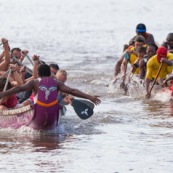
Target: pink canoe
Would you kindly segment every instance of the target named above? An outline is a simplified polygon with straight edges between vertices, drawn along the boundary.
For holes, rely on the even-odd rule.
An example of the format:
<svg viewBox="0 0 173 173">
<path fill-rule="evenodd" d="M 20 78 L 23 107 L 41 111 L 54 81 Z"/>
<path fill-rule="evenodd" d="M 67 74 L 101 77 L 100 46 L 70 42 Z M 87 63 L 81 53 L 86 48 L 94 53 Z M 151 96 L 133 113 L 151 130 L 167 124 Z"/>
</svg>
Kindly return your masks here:
<svg viewBox="0 0 173 173">
<path fill-rule="evenodd" d="M 24 108 L 2 111 L 0 113 L 0 127 L 3 128 L 15 128 L 15 129 L 19 128 L 23 126 L 27 126 L 37 130 L 50 130 L 56 127 L 58 123 L 59 119 L 59 112 L 60 106 L 59 106 L 57 98 L 58 94 L 56 81 L 54 80 L 50 77 L 45 77 L 40 80 L 38 90 L 36 102 L 32 108 L 30 106 L 22 107 Z"/>
<path fill-rule="evenodd" d="M 41 111 L 39 107 L 39 111 L 38 113 L 36 106 L 38 105 L 35 105 L 34 108 L 31 108 L 31 106 L 26 106 L 18 109 L 6 110 L 0 112 L 0 128 L 10 128 L 17 129 L 23 126 L 27 126 L 33 129 L 38 130 L 50 130 L 55 128 L 58 124 L 60 118 L 59 113 L 58 106 L 56 110 L 53 108 L 42 108 Z"/>
</svg>

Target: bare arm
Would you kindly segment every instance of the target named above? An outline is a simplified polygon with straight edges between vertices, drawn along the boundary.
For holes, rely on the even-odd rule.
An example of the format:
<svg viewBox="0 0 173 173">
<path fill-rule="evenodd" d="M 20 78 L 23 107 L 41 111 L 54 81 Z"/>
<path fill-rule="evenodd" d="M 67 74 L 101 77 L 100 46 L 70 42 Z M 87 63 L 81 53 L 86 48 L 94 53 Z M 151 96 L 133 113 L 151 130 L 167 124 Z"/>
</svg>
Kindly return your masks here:
<svg viewBox="0 0 173 173">
<path fill-rule="evenodd" d="M 71 95 L 83 98 L 88 99 L 95 103 L 96 105 L 100 103 L 101 101 L 102 100 L 98 99 L 98 96 L 94 96 L 81 92 L 80 90 L 71 88 L 67 86 L 62 83 L 57 81 L 58 87 L 59 85 L 59 90 L 66 93 L 71 94 Z"/>
<path fill-rule="evenodd" d="M 4 54 L 5 58 L 0 64 L 0 68 L 2 71 L 6 71 L 8 69 L 8 65 L 10 61 L 10 57 L 9 50 L 8 39 L 7 41 L 4 37 L 2 40 L 2 42 L 4 46 Z"/>
<path fill-rule="evenodd" d="M 149 91 L 149 85 L 151 81 L 150 79 L 146 78 L 145 81 L 145 87 L 147 94 Z"/>
<path fill-rule="evenodd" d="M 12 76 L 15 82 L 16 80 L 18 84 L 19 85 L 23 85 L 24 83 L 22 79 L 17 71 L 14 71 L 12 74 Z"/>
<path fill-rule="evenodd" d="M 161 62 L 165 63 L 164 62 L 169 66 L 172 66 L 173 64 L 173 60 L 169 60 L 166 58 L 162 58 L 161 61 Z"/>
<path fill-rule="evenodd" d="M 146 77 L 145 82 L 146 96 L 145 94 L 146 99 L 149 99 L 151 95 L 151 89 L 149 89 L 149 86 L 151 81 L 148 77 L 147 79 Z"/>
<path fill-rule="evenodd" d="M 13 80 L 17 82 L 17 85 L 23 85 L 24 83 L 22 79 L 17 71 L 17 66 L 13 64 L 11 64 L 9 68 L 12 70 L 11 76 L 13 79 Z"/>
<path fill-rule="evenodd" d="M 34 55 L 32 58 L 34 63 L 33 70 L 32 71 L 34 80 L 35 79 L 39 77 L 38 74 L 38 67 L 40 63 L 39 60 L 39 56 L 38 55 Z"/>
<path fill-rule="evenodd" d="M 119 74 L 121 69 L 121 65 L 123 61 L 124 57 L 124 53 L 119 59 L 116 64 L 115 67 L 114 77 L 115 77 Z"/>
<path fill-rule="evenodd" d="M 140 63 L 139 61 L 139 77 L 140 79 L 144 79 L 145 75 L 145 64 L 144 59 L 141 59 Z"/>
<path fill-rule="evenodd" d="M 33 80 L 31 81 L 30 81 L 27 83 L 23 85 L 11 88 L 11 89 L 4 92 L 0 92 L 0 99 L 6 96 L 12 95 L 18 93 L 22 91 L 27 91 L 33 89 L 34 91 L 35 81 Z"/>
<path fill-rule="evenodd" d="M 125 81 L 127 68 L 128 61 L 125 59 L 124 59 L 122 64 L 121 67 L 122 77 L 123 81 Z"/>
</svg>

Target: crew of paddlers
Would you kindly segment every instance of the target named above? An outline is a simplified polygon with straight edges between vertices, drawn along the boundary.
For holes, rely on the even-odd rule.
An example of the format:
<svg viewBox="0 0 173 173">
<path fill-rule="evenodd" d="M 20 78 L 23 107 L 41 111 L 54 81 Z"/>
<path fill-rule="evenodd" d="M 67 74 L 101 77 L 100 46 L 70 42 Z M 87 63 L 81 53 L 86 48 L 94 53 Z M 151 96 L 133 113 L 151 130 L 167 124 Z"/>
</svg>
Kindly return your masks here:
<svg viewBox="0 0 173 173">
<path fill-rule="evenodd" d="M 88 99 L 97 105 L 100 103 L 100 99 L 98 99 L 98 96 L 94 96 L 87 94 L 75 89 L 69 87 L 64 84 L 67 79 L 67 74 L 66 70 L 60 69 L 56 63 L 47 65 L 44 61 L 42 61 L 38 55 L 34 55 L 30 58 L 27 50 L 21 50 L 20 48 L 16 48 L 10 49 L 9 43 L 7 39 L 2 38 L 1 43 L 2 41 L 3 51 L 0 55 L 0 110 L 4 110 L 18 108 L 28 105 L 38 104 L 45 107 L 49 107 L 53 105 L 53 104 L 57 104 L 62 105 L 71 103 L 71 99 L 75 96 L 83 98 Z M 50 103 L 47 103 L 52 99 L 49 99 L 50 93 L 54 91 L 56 87 L 57 93 L 57 99 Z M 45 103 L 41 103 L 38 98 L 39 98 L 38 91 L 44 91 L 44 97 Z M 28 68 L 23 62 L 26 57 L 32 65 L 32 69 Z M 52 79 L 55 86 L 49 86 L 49 88 L 44 87 L 44 85 L 49 85 L 42 81 L 50 81 L 46 83 L 51 83 Z"/>
<path fill-rule="evenodd" d="M 150 84 L 152 82 L 155 84 L 162 86 L 162 87 L 167 85 L 167 82 L 173 78 L 171 75 L 173 70 L 173 33 L 169 33 L 167 36 L 165 41 L 160 45 L 159 44 L 155 42 L 154 36 L 150 33 L 147 32 L 145 24 L 141 23 L 136 26 L 136 34 L 129 42 L 129 44 L 125 44 L 124 47 L 122 55 L 118 60 L 115 65 L 114 79 L 113 83 L 117 83 L 117 80 L 121 79 L 122 83 L 121 81 L 120 87 L 126 90 L 126 82 L 129 82 L 131 77 L 133 74 L 138 77 L 144 83 L 146 92 L 146 98 L 150 98 L 151 93 Z M 127 67 L 129 62 L 130 65 L 131 63 L 131 67 L 129 71 L 129 73 Z"/>
</svg>

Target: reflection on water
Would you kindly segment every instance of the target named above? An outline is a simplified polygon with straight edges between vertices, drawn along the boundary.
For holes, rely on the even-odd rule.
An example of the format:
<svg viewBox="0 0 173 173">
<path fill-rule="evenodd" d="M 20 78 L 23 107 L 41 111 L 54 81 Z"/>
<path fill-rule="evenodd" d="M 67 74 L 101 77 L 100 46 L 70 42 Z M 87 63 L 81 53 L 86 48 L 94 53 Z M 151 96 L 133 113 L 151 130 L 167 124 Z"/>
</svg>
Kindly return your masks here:
<svg viewBox="0 0 173 173">
<path fill-rule="evenodd" d="M 10 151 L 11 152 L 23 152 L 23 151 L 26 147 L 31 148 L 33 147 L 33 151 L 31 152 L 46 152 L 60 148 L 59 145 L 59 143 L 61 143 L 65 140 L 67 136 L 60 135 L 56 134 L 50 135 L 52 134 L 45 134 L 40 133 L 39 135 L 29 134 L 31 135 L 18 134 L 2 133 L 4 134 L 0 136 L 1 142 L 0 144 L 1 152 L 3 151 L 3 153 L 6 149 Z M 19 147 L 21 149 L 18 151 Z"/>
<path fill-rule="evenodd" d="M 35 150 L 35 152 L 49 152 L 51 150 L 59 149 L 60 147 L 59 143 L 63 142 L 66 138 L 66 136 L 59 135 L 55 136 L 57 135 L 47 135 L 43 134 L 45 135 L 40 135 L 39 137 L 35 138 L 29 140 L 30 141 L 30 144 L 31 142 Z M 28 141 L 28 139 L 26 139 L 27 141 Z"/>
</svg>

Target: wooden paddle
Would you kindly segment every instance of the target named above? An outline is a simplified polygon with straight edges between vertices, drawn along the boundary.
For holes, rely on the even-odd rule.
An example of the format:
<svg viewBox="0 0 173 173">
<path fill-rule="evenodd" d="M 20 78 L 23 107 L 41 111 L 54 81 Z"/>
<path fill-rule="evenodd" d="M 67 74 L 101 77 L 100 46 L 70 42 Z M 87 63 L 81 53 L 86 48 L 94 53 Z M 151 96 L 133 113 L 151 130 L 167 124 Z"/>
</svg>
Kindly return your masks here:
<svg viewBox="0 0 173 173">
<path fill-rule="evenodd" d="M 32 65 L 33 67 L 34 65 L 34 64 L 32 60 L 28 55 L 27 53 L 26 56 L 29 61 Z"/>
<path fill-rule="evenodd" d="M 9 68 L 8 73 L 7 79 L 5 85 L 3 89 L 3 92 L 5 92 L 7 88 L 9 80 L 12 70 L 10 69 Z M 0 104 L 2 101 L 2 99 L 0 99 Z"/>
<path fill-rule="evenodd" d="M 9 74 L 9 70 L 5 71 L 7 72 L 3 72 L 5 73 L 1 75 L 0 78 L 3 78 L 8 72 Z"/>
<path fill-rule="evenodd" d="M 150 98 L 151 92 L 156 82 L 162 68 L 163 64 L 163 62 L 161 62 L 160 66 L 157 73 L 155 78 L 149 91 L 147 95 L 148 95 L 148 100 Z"/>
<path fill-rule="evenodd" d="M 10 68 L 9 70 L 6 82 L 4 87 L 3 92 L 5 92 L 7 88 L 9 80 L 12 70 Z"/>
<path fill-rule="evenodd" d="M 84 120 L 87 119 L 93 115 L 94 111 L 93 112 L 94 107 L 94 103 L 93 103 L 88 100 L 86 100 L 74 98 L 72 100 L 72 106 L 74 109 L 76 113 L 80 118 Z"/>
</svg>

